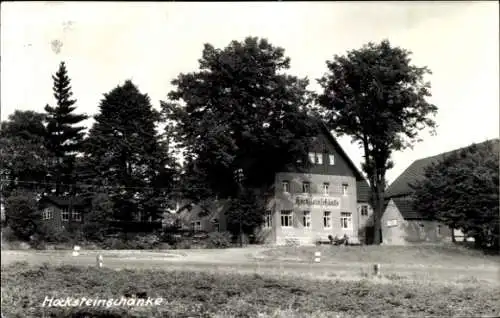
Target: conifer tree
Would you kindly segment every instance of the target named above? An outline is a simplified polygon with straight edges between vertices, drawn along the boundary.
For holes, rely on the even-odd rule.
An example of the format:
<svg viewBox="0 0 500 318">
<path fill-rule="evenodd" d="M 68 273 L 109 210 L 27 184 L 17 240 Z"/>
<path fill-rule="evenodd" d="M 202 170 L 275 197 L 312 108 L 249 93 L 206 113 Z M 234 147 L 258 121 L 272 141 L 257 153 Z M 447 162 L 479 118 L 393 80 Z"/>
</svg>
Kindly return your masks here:
<svg viewBox="0 0 500 318">
<path fill-rule="evenodd" d="M 74 113 L 76 100 L 72 98 L 73 94 L 70 79 L 64 62 L 61 62 L 58 71 L 52 76 L 53 82 L 53 90 L 56 101 L 56 107 L 46 105 L 45 109 L 47 125 L 46 146 L 55 159 L 50 168 L 51 181 L 57 184 L 55 188 L 57 194 L 70 189 L 67 187 L 61 187 L 60 184 L 70 184 L 74 182 L 76 177 L 74 174 L 74 163 L 76 154 L 82 150 L 82 144 L 84 137 L 84 126 L 77 125 L 89 117 L 84 114 L 78 114 Z"/>
</svg>

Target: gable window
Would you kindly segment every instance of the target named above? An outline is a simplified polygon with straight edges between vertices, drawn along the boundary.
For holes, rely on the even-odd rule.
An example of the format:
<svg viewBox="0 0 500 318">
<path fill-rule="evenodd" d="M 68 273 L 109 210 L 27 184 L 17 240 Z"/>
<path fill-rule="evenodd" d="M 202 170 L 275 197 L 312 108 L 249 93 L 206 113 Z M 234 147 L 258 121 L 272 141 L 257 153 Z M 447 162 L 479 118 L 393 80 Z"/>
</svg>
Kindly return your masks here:
<svg viewBox="0 0 500 318">
<path fill-rule="evenodd" d="M 309 229 L 311 228 L 311 216 L 310 211 L 303 211 L 303 224 L 304 228 Z"/>
<path fill-rule="evenodd" d="M 361 208 L 361 216 L 368 216 L 368 206 L 366 205 L 362 205 Z"/>
<path fill-rule="evenodd" d="M 192 230 L 195 231 L 201 231 L 201 221 L 193 221 L 192 223 L 191 221 Z"/>
<path fill-rule="evenodd" d="M 326 211 L 324 212 L 324 216 L 323 218 L 324 224 L 323 224 L 325 229 L 329 229 L 332 228 L 331 212 L 330 211 Z"/>
<path fill-rule="evenodd" d="M 321 153 L 316 153 L 316 164 L 320 164 L 319 165 L 323 164 L 323 154 Z"/>
<path fill-rule="evenodd" d="M 282 210 L 281 213 L 281 226 L 284 227 L 293 227 L 293 215 L 291 210 Z"/>
<path fill-rule="evenodd" d="M 329 154 L 329 165 L 334 165 L 335 163 L 335 156 L 333 154 Z"/>
<path fill-rule="evenodd" d="M 272 214 L 270 210 L 268 210 L 266 211 L 265 220 L 265 227 L 267 228 L 271 228 L 272 226 Z"/>
<path fill-rule="evenodd" d="M 341 228 L 344 229 L 352 229 L 352 217 L 350 212 L 341 212 L 341 219 L 340 217 L 341 224 Z"/>
<path fill-rule="evenodd" d="M 45 208 L 42 213 L 42 216 L 43 220 L 48 220 L 53 218 L 53 209 L 51 208 Z"/>
<path fill-rule="evenodd" d="M 342 193 L 343 195 L 347 195 L 348 193 L 348 184 L 342 184 Z"/>
<path fill-rule="evenodd" d="M 67 208 L 63 208 L 61 211 L 61 215 L 62 221 L 69 221 L 69 215 L 70 217 L 69 210 Z"/>
<path fill-rule="evenodd" d="M 323 194 L 328 195 L 329 193 L 329 183 L 323 183 Z"/>
<path fill-rule="evenodd" d="M 303 189 L 303 193 L 308 193 L 312 192 L 310 190 L 310 183 L 308 182 L 303 182 L 302 185 Z"/>
<path fill-rule="evenodd" d="M 282 188 L 284 193 L 289 193 L 290 191 L 290 185 L 288 181 L 282 181 Z"/>
<path fill-rule="evenodd" d="M 80 221 L 82 220 L 82 216 L 80 211 L 76 210 L 73 210 L 72 213 L 72 217 L 71 215 L 72 220 L 76 221 Z"/>
</svg>

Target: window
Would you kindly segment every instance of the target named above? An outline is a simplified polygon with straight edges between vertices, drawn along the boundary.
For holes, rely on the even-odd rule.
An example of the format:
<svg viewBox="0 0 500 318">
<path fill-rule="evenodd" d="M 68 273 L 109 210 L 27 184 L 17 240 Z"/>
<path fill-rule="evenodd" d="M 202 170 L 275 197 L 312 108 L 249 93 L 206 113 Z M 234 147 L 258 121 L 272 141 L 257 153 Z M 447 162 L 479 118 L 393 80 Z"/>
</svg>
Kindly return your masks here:
<svg viewBox="0 0 500 318">
<path fill-rule="evenodd" d="M 361 216 L 368 216 L 368 206 L 366 205 L 362 205 L 361 208 Z"/>
<path fill-rule="evenodd" d="M 290 191 L 290 185 L 288 181 L 283 181 L 282 184 L 283 192 L 285 193 L 289 193 Z"/>
<path fill-rule="evenodd" d="M 293 227 L 293 215 L 291 210 L 284 210 L 282 211 L 281 212 L 281 226 L 284 227 Z"/>
<path fill-rule="evenodd" d="M 349 212 L 341 212 L 341 219 L 340 217 L 341 223 L 341 228 L 346 229 L 351 229 L 352 227 L 352 220 L 351 213 Z"/>
<path fill-rule="evenodd" d="M 82 220 L 82 216 L 80 211 L 76 210 L 73 210 L 72 213 L 72 217 L 71 215 L 72 220 L 76 221 L 80 221 Z"/>
<path fill-rule="evenodd" d="M 42 216 L 43 220 L 47 220 L 52 219 L 53 215 L 53 209 L 51 208 L 45 208 L 42 212 Z"/>
<path fill-rule="evenodd" d="M 195 231 L 201 231 L 201 221 L 195 221 L 191 223 L 192 227 L 192 230 Z"/>
<path fill-rule="evenodd" d="M 387 226 L 390 227 L 396 227 L 398 224 L 397 220 L 393 219 L 395 220 L 388 220 L 387 222 Z"/>
<path fill-rule="evenodd" d="M 328 195 L 329 193 L 329 183 L 323 183 L 323 194 Z"/>
<path fill-rule="evenodd" d="M 267 228 L 271 228 L 272 226 L 272 213 L 269 209 L 267 212 L 266 210 L 265 221 L 265 227 Z"/>
<path fill-rule="evenodd" d="M 303 193 L 308 193 L 312 192 L 310 190 L 310 183 L 308 182 L 303 182 L 302 186 L 303 188 Z"/>
<path fill-rule="evenodd" d="M 425 236 L 425 228 L 424 224 L 420 223 L 419 226 L 420 234 L 421 236 Z"/>
<path fill-rule="evenodd" d="M 311 152 L 309 154 L 309 159 L 310 163 L 315 164 L 316 162 L 316 154 Z"/>
<path fill-rule="evenodd" d="M 330 165 L 334 165 L 335 163 L 335 158 L 333 154 L 329 154 L 329 163 Z"/>
<path fill-rule="evenodd" d="M 310 229 L 311 227 L 311 216 L 310 211 L 303 211 L 303 224 L 304 228 Z"/>
<path fill-rule="evenodd" d="M 316 163 L 320 165 L 323 164 L 323 154 L 321 153 L 316 153 Z"/>
<path fill-rule="evenodd" d="M 324 223 L 324 228 L 327 229 L 331 228 L 332 227 L 331 216 L 331 212 L 325 210 L 323 219 Z"/>
<path fill-rule="evenodd" d="M 348 184 L 342 184 L 342 193 L 343 195 L 347 195 L 348 193 Z"/>
<path fill-rule="evenodd" d="M 220 232 L 220 224 L 218 220 L 219 219 L 214 219 L 213 222 L 214 226 L 214 230 L 217 232 Z"/>
<path fill-rule="evenodd" d="M 69 210 L 67 208 L 63 208 L 61 212 L 61 215 L 62 221 L 69 221 Z"/>
</svg>

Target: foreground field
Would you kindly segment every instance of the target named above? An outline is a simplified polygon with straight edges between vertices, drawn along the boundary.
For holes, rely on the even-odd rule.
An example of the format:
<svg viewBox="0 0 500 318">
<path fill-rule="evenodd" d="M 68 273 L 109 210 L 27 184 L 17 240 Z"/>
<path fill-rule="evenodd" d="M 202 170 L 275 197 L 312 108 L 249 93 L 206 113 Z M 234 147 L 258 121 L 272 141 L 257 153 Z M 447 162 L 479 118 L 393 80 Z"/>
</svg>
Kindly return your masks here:
<svg viewBox="0 0 500 318">
<path fill-rule="evenodd" d="M 129 270 L 116 270 L 68 266 L 31 266 L 25 263 L 18 263 L 2 267 L 2 313 L 8 317 L 49 317 L 51 313 L 56 317 L 83 317 L 87 315 L 93 317 L 121 317 L 251 317 L 266 316 L 289 317 L 341 317 L 362 315 L 375 316 L 486 316 L 500 316 L 500 309 L 497 303 L 500 293 L 493 285 L 475 282 L 445 285 L 420 282 L 399 281 L 397 277 L 389 277 L 390 283 L 381 283 L 376 279 L 366 279 L 359 281 L 344 281 L 336 280 L 324 281 L 300 280 L 283 277 L 279 280 L 256 274 L 240 275 L 225 273 L 205 273 L 189 271 Z M 59 298 L 82 297 L 119 298 L 127 294 L 144 293 L 150 297 L 163 297 L 163 302 L 160 306 L 138 307 L 100 307 L 57 308 L 40 307 L 46 296 Z"/>
<path fill-rule="evenodd" d="M 377 246 L 373 245 L 357 246 L 335 246 L 327 245 L 316 247 L 283 247 L 265 250 L 261 253 L 263 258 L 269 261 L 310 262 L 313 257 L 315 251 L 321 251 L 321 261 L 327 263 L 378 263 L 390 265 L 419 265 L 427 267 L 439 267 L 454 268 L 458 267 L 469 268 L 498 268 L 500 261 L 500 256 L 486 255 L 482 251 L 473 250 L 457 245 L 449 244 L 440 245 L 400 246 Z"/>
</svg>

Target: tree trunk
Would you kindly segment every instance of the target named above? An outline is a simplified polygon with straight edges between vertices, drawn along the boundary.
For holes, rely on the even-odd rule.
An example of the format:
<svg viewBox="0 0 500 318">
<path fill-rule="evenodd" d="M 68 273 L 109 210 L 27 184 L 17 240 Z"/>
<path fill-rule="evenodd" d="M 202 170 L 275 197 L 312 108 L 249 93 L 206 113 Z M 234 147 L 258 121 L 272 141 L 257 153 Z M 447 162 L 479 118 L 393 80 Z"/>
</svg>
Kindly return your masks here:
<svg viewBox="0 0 500 318">
<path fill-rule="evenodd" d="M 377 193 L 375 198 L 374 215 L 374 234 L 373 232 L 374 237 L 373 244 L 377 244 L 375 245 L 381 244 L 383 240 L 381 230 L 381 218 L 383 213 L 384 203 L 383 193 L 381 190 L 381 183 L 377 184 Z"/>
<path fill-rule="evenodd" d="M 453 243 L 456 243 L 456 239 L 454 229 L 455 231 L 454 227 L 451 227 L 451 238 Z M 465 239 L 465 234 L 464 237 Z"/>
</svg>

